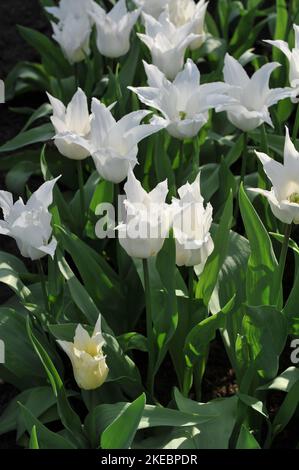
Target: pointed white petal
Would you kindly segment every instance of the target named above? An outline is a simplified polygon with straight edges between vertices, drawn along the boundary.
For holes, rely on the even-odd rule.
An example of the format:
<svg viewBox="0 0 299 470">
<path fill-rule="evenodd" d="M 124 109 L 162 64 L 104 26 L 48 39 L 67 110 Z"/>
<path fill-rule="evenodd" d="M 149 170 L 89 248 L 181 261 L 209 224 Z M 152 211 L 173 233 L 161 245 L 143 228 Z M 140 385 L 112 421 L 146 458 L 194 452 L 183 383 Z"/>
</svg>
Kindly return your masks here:
<svg viewBox="0 0 299 470">
<path fill-rule="evenodd" d="M 11 193 L 10 192 L 1 190 L 0 193 L 0 208 L 1 208 L 3 213 L 4 219 L 6 219 L 13 205 L 13 197 Z"/>
<path fill-rule="evenodd" d="M 46 182 L 40 186 L 40 188 L 32 194 L 26 205 L 27 208 L 32 209 L 37 208 L 41 206 L 45 208 L 47 208 L 52 204 L 53 200 L 53 190 L 54 186 L 56 183 L 61 177 L 61 175 L 56 178 Z"/>
<path fill-rule="evenodd" d="M 249 82 L 249 78 L 246 72 L 240 63 L 234 58 L 227 53 L 225 56 L 223 73 L 225 82 L 231 85 L 236 86 L 245 87 Z"/>
</svg>

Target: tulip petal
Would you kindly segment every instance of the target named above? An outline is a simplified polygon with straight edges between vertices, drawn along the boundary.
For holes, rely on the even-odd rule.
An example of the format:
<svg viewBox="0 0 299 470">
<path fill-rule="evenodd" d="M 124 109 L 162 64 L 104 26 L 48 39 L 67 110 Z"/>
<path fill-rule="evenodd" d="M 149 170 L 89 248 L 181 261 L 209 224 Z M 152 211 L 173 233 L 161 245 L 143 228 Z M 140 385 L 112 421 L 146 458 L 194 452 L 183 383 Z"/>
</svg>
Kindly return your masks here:
<svg viewBox="0 0 299 470">
<path fill-rule="evenodd" d="M 39 250 L 48 255 L 53 259 L 54 257 L 57 246 L 57 240 L 53 237 L 51 241 L 48 245 L 44 245 L 40 247 L 38 247 L 38 251 Z"/>
<path fill-rule="evenodd" d="M 246 86 L 249 82 L 249 78 L 246 72 L 240 63 L 234 58 L 227 53 L 224 60 L 224 70 L 223 68 L 224 78 L 225 82 L 233 86 L 238 86 L 242 87 Z"/>
<path fill-rule="evenodd" d="M 47 92 L 47 95 L 53 110 L 54 117 L 64 122 L 65 118 L 66 108 L 64 104 L 59 100 L 51 95 Z"/>
<path fill-rule="evenodd" d="M 88 107 L 87 98 L 85 94 L 80 87 L 79 88 L 68 105 L 66 112 L 66 122 L 68 129 L 73 131 L 79 134 L 83 135 L 88 133 L 90 129 L 90 123 Z"/>
<path fill-rule="evenodd" d="M 295 24 L 294 23 L 293 27 L 295 34 L 295 49 L 299 49 L 299 26 Z"/>
<path fill-rule="evenodd" d="M 291 52 L 289 48 L 289 46 L 287 42 L 282 40 L 265 40 L 262 42 L 265 42 L 281 50 L 286 56 L 289 60 L 291 57 Z"/>
<path fill-rule="evenodd" d="M 13 205 L 13 197 L 11 193 L 10 192 L 1 190 L 0 193 L 0 209 L 1 207 L 3 214 L 5 220 L 9 214 L 11 209 Z"/>
<path fill-rule="evenodd" d="M 25 206 L 29 209 L 35 209 L 39 207 L 43 207 L 47 209 L 52 203 L 53 201 L 53 190 L 54 186 L 56 183 L 61 177 L 61 175 L 56 178 L 46 182 L 40 186 L 40 188 L 32 194 L 32 195 Z"/>
</svg>

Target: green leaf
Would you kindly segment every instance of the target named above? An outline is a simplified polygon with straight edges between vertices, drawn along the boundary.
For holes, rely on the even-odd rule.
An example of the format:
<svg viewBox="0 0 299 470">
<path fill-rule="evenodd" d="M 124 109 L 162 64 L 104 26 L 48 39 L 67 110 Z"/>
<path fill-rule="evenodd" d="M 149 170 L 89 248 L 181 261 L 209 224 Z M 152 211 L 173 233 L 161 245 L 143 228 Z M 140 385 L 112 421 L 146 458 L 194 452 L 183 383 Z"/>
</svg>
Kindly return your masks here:
<svg viewBox="0 0 299 470">
<path fill-rule="evenodd" d="M 259 375 L 265 379 L 271 380 L 277 374 L 279 363 L 279 358 L 285 345 L 287 338 L 287 322 L 285 317 L 282 312 L 271 306 L 244 306 L 245 315 L 243 316 L 242 333 L 246 336 L 250 352 L 251 362 L 255 363 L 256 370 Z"/>
<path fill-rule="evenodd" d="M 53 432 L 48 429 L 23 405 L 19 403 L 22 415 L 23 420 L 28 433 L 30 434 L 34 426 L 36 427 L 36 431 L 39 437 L 40 449 L 74 449 L 75 447 L 66 439 L 62 436 L 57 433 Z"/>
<path fill-rule="evenodd" d="M 260 449 L 260 445 L 259 444 L 256 440 L 253 435 L 247 428 L 243 423 L 241 427 L 241 428 L 236 447 L 236 449 Z"/>
<path fill-rule="evenodd" d="M 130 448 L 136 434 L 144 409 L 146 401 L 145 393 L 144 393 L 127 407 L 105 430 L 102 434 L 101 439 L 101 447 L 104 449 L 126 449 Z"/>
<path fill-rule="evenodd" d="M 57 228 L 57 237 L 62 247 L 71 255 L 73 260 L 76 265 L 81 276 L 86 290 L 96 304 L 98 308 L 104 315 L 106 320 L 115 332 L 119 332 L 124 321 L 124 317 L 123 306 L 125 302 L 118 276 L 101 255 L 91 248 L 77 237 L 66 229 L 61 227 Z M 72 275 L 72 283 L 77 283 Z"/>
<path fill-rule="evenodd" d="M 274 273 L 277 267 L 277 262 L 269 235 L 257 213 L 251 203 L 242 186 L 240 188 L 239 203 L 243 221 L 248 239 L 250 244 L 251 252 L 248 263 L 246 279 L 247 302 L 251 305 L 267 305 L 271 304 L 272 298 L 274 293 L 272 292 L 273 278 Z"/>
<path fill-rule="evenodd" d="M 26 334 L 26 323 L 24 314 L 10 308 L 1 307 L 0 310 L 0 336 L 5 346 L 5 364 L 0 366 L 1 375 L 4 381 L 8 373 L 7 380 L 20 388 L 43 384 L 44 380 L 44 374 L 40 364 L 33 351 Z"/>
<path fill-rule="evenodd" d="M 228 303 L 223 309 L 223 310 L 205 319 L 195 326 L 190 332 L 187 337 L 185 341 L 184 354 L 187 367 L 192 368 L 198 360 L 198 359 L 206 354 L 207 348 L 209 344 L 215 337 L 217 329 L 224 328 L 226 323 L 226 316 L 228 312 L 232 309 L 234 302 L 234 297 Z"/>
<path fill-rule="evenodd" d="M 39 449 L 38 437 L 37 436 L 36 425 L 34 425 L 31 432 L 29 443 L 29 449 Z"/>
<path fill-rule="evenodd" d="M 36 143 L 45 142 L 51 139 L 54 135 L 54 130 L 52 124 L 44 124 L 40 126 L 20 133 L 12 139 L 0 147 L 0 152 L 8 152 L 25 147 L 26 146 L 31 145 Z"/>
<path fill-rule="evenodd" d="M 58 78 L 63 78 L 72 74 L 72 69 L 63 55 L 60 47 L 51 40 L 46 36 L 38 31 L 22 26 L 18 25 L 18 29 L 21 35 L 31 46 L 37 50 L 41 57 L 45 67 L 48 73 Z"/>
<path fill-rule="evenodd" d="M 216 285 L 219 273 L 226 256 L 229 238 L 229 234 L 232 220 L 233 200 L 231 192 L 224 207 L 224 209 L 214 241 L 214 250 L 206 264 L 203 272 L 200 276 L 196 291 L 196 298 L 203 298 L 205 305 L 208 305 L 213 292 Z"/>
</svg>

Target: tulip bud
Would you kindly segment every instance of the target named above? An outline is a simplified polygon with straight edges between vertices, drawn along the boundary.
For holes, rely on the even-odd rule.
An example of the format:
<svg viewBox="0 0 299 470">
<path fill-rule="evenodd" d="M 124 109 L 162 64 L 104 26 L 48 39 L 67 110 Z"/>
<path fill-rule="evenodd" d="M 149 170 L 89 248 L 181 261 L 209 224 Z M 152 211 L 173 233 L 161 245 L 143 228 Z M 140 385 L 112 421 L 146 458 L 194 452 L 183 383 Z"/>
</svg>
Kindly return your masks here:
<svg viewBox="0 0 299 470">
<path fill-rule="evenodd" d="M 173 220 L 173 231 L 176 243 L 176 264 L 179 266 L 196 266 L 196 273 L 201 273 L 207 260 L 214 248 L 214 244 L 210 234 L 210 229 L 212 222 L 212 214 L 213 210 L 211 204 L 207 204 L 205 209 L 204 202 L 200 192 L 200 176 L 199 174 L 193 184 L 187 183 L 178 190 L 180 200 L 173 198 L 172 204 Z"/>
<path fill-rule="evenodd" d="M 264 41 L 280 49 L 284 53 L 287 58 L 289 62 L 289 82 L 291 86 L 294 90 L 294 93 L 291 99 L 294 103 L 298 103 L 299 99 L 295 97 L 299 94 L 299 26 L 293 23 L 293 27 L 295 34 L 295 48 L 291 49 L 286 41 L 280 40 L 266 40 Z"/>
<path fill-rule="evenodd" d="M 209 97 L 209 103 L 215 105 L 216 112 L 227 111 L 227 116 L 230 122 L 242 131 L 247 132 L 253 130 L 259 126 L 264 122 L 273 127 L 268 108 L 281 100 L 294 95 L 294 91 L 290 88 L 281 88 L 269 89 L 269 83 L 270 75 L 280 64 L 276 62 L 265 64 L 250 77 L 239 62 L 228 54 L 225 55 L 224 75 L 224 80 L 230 87 L 227 93 L 231 99 L 219 104 L 217 98 Z"/>
<path fill-rule="evenodd" d="M 284 165 L 276 161 L 264 153 L 256 152 L 257 155 L 263 166 L 265 172 L 273 185 L 270 191 L 258 188 L 250 188 L 249 190 L 262 195 L 267 198 L 274 216 L 284 223 L 290 224 L 292 223 L 299 224 L 299 153 L 291 141 L 289 134 L 288 128 L 286 128 L 286 133 L 284 149 Z"/>
<path fill-rule="evenodd" d="M 204 27 L 205 16 L 207 9 L 208 3 L 205 2 L 205 0 L 201 0 L 197 3 L 194 2 L 194 0 L 169 0 L 169 10 L 170 20 L 178 27 L 179 27 L 191 22 L 193 23 L 193 27 L 192 32 L 200 36 L 200 37 L 191 43 L 190 48 L 192 50 L 199 48 L 202 44 L 205 38 Z"/>
<path fill-rule="evenodd" d="M 131 257 L 145 259 L 156 255 L 160 251 L 169 232 L 170 226 L 170 211 L 165 201 L 168 191 L 167 180 L 159 184 L 149 193 L 144 190 L 131 169 L 129 169 L 128 179 L 125 185 L 125 190 L 127 198 L 124 202 L 126 213 L 126 218 L 125 223 L 120 224 L 117 228 L 119 236 L 119 241 L 121 245 Z"/>
<path fill-rule="evenodd" d="M 130 48 L 130 34 L 140 14 L 140 8 L 132 12 L 128 12 L 125 0 L 119 0 L 108 14 L 104 9 L 97 5 L 97 8 L 93 8 L 91 15 L 95 23 L 97 32 L 97 47 L 100 53 L 105 56 L 111 58 L 117 58 L 127 54 Z"/>
<path fill-rule="evenodd" d="M 6 235 L 15 239 L 22 256 L 27 257 L 34 261 L 40 259 L 49 254 L 53 259 L 57 244 L 54 237 L 49 244 L 52 233 L 51 221 L 52 216 L 47 209 L 53 203 L 53 188 L 58 178 L 45 182 L 30 198 L 26 205 L 21 198 L 14 204 L 12 194 L 6 191 L 0 191 L 0 208 L 2 209 L 4 220 L 0 220 L 0 234 Z"/>
<path fill-rule="evenodd" d="M 47 93 L 49 99 L 53 109 L 53 114 L 51 120 L 56 132 L 54 138 L 55 144 L 61 154 L 73 160 L 81 160 L 87 158 L 90 154 L 88 141 L 90 132 L 90 118 L 88 108 L 87 98 L 84 92 L 79 87 L 66 109 L 62 102 Z"/>
<path fill-rule="evenodd" d="M 58 341 L 58 343 L 68 356 L 72 363 L 74 376 L 77 383 L 80 388 L 86 390 L 91 390 L 99 388 L 106 380 L 109 370 L 106 363 L 106 356 L 104 356 L 102 349 L 105 343 L 101 330 L 101 317 L 100 314 L 95 327 L 92 336 L 79 324 L 76 329 L 74 340 L 74 342 Z"/>
<path fill-rule="evenodd" d="M 117 123 L 110 111 L 111 107 L 107 107 L 98 100 L 94 98 L 92 102 L 91 136 L 89 145 L 94 162 L 98 172 L 103 178 L 114 183 L 119 183 L 126 178 L 130 167 L 134 167 L 137 163 L 138 144 L 142 139 L 162 129 L 163 125 L 140 125 L 141 120 L 150 113 L 147 111 L 141 111 L 133 112 L 123 117 Z"/>
<path fill-rule="evenodd" d="M 184 65 L 184 58 L 187 47 L 195 40 L 201 37 L 192 33 L 193 28 L 194 26 L 192 22 L 186 24 L 180 27 L 177 27 L 170 21 L 168 8 L 167 8 L 160 16 L 158 20 L 156 20 L 151 16 L 144 13 L 143 16 L 145 23 L 146 34 L 138 34 L 138 37 L 144 42 L 151 52 L 153 64 L 157 66 L 166 76 L 169 80 L 173 80 Z"/>
<path fill-rule="evenodd" d="M 92 28 L 88 17 L 84 15 L 79 18 L 71 14 L 66 17 L 64 21 L 58 23 L 51 22 L 52 27 L 54 32 L 53 37 L 60 46 L 67 60 L 72 64 L 83 61 L 90 53 L 89 40 Z"/>
</svg>

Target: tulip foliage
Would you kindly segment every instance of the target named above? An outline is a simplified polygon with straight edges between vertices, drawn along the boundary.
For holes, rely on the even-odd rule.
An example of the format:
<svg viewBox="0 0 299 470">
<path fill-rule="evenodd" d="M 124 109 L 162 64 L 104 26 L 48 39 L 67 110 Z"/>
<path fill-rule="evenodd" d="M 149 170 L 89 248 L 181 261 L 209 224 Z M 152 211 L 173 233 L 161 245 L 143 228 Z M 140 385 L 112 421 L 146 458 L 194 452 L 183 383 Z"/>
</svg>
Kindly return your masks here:
<svg viewBox="0 0 299 470">
<path fill-rule="evenodd" d="M 298 244 L 299 204 L 299 1 L 252 1 L 134 0 L 102 1 L 88 0 L 41 0 L 40 5 L 52 26 L 53 37 L 19 25 L 19 34 L 40 55 L 39 63 L 18 63 L 6 79 L 6 101 L 37 96 L 38 109 L 13 107 L 28 118 L 23 129 L 11 140 L 0 144 L 0 169 L 4 176 L 0 194 L 0 282 L 5 289 L 0 308 L 0 339 L 6 353 L 0 365 L 0 379 L 13 385 L 17 393 L 0 415 L 0 435 L 14 431 L 19 446 L 44 449 L 62 448 L 253 449 L 280 447 L 282 432 L 288 433 L 290 446 L 298 447 L 298 437 L 289 432 L 298 415 L 299 359 L 291 347 L 299 333 L 299 249 Z M 233 381 L 225 394 L 213 370 L 220 370 L 220 380 L 230 371 Z M 272 397 L 278 397 L 279 405 L 273 410 Z"/>
</svg>

